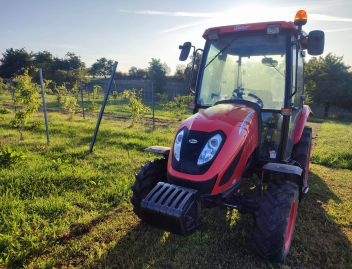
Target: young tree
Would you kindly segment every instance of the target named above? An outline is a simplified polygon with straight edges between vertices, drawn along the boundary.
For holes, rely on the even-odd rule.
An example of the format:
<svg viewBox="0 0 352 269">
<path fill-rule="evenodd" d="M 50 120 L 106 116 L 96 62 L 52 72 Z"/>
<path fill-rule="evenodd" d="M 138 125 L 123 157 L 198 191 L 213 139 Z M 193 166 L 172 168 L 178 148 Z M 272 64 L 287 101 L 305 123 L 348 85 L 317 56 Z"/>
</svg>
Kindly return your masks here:
<svg viewBox="0 0 352 269">
<path fill-rule="evenodd" d="M 78 107 L 77 100 L 74 96 L 68 95 L 63 95 L 61 99 L 61 104 L 64 111 L 69 113 L 69 119 L 72 119 L 74 114 L 76 111 Z"/>
<path fill-rule="evenodd" d="M 0 76 L 0 94 L 4 94 L 7 95 L 8 93 L 9 86 L 8 84 L 4 82 L 4 81 Z M 0 114 L 7 114 L 11 112 L 10 110 L 5 107 L 1 108 L 0 109 Z"/>
<path fill-rule="evenodd" d="M 17 75 L 14 79 L 14 103 L 19 106 L 15 114 L 15 117 L 11 124 L 18 129 L 20 134 L 20 139 L 23 140 L 23 129 L 27 121 L 38 109 L 40 105 L 40 100 L 39 89 L 38 85 L 34 84 L 31 77 L 28 73 L 28 70 L 25 70 L 23 75 Z"/>
<path fill-rule="evenodd" d="M 330 53 L 324 57 L 314 58 L 309 60 L 305 67 L 305 85 L 307 93 L 314 103 L 321 104 L 325 106 L 324 116 L 328 117 L 330 105 L 333 105 L 351 109 L 350 105 L 352 102 L 352 75 L 349 71 L 349 66 L 346 66 L 343 61 L 343 57 L 339 57 Z"/>
<path fill-rule="evenodd" d="M 64 83 L 63 85 L 61 85 L 57 87 L 56 88 L 57 100 L 60 104 L 61 102 L 62 96 L 66 95 L 68 91 Z"/>
<path fill-rule="evenodd" d="M 132 90 L 126 90 L 122 92 L 121 97 L 123 99 L 128 100 L 128 109 L 130 113 L 132 120 L 131 125 L 132 127 L 135 122 L 139 121 L 146 112 L 150 111 L 151 110 L 142 103 L 141 95 L 141 91 L 138 91 L 134 89 Z"/>
<path fill-rule="evenodd" d="M 8 91 L 8 86 L 0 76 L 0 93 L 3 93 Z"/>
<path fill-rule="evenodd" d="M 99 98 L 100 97 L 100 93 L 103 93 L 103 88 L 99 85 L 94 85 L 92 91 L 93 95 L 93 99 Z"/>
</svg>

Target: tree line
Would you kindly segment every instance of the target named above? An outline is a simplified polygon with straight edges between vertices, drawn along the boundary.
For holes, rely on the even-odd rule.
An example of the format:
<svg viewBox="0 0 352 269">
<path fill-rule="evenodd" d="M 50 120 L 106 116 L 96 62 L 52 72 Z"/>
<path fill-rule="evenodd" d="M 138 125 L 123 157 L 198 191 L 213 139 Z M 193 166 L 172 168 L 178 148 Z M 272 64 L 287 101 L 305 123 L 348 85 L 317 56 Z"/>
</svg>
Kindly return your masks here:
<svg viewBox="0 0 352 269">
<path fill-rule="evenodd" d="M 56 89 L 58 85 L 63 85 L 70 90 L 78 87 L 77 84 L 82 82 L 86 83 L 92 78 L 101 77 L 106 78 L 110 75 L 114 61 L 103 57 L 97 60 L 88 68 L 79 56 L 72 52 L 68 52 L 63 58 L 56 57 L 48 51 L 32 52 L 27 52 L 24 48 L 20 49 L 9 48 L 3 53 L 0 62 L 0 78 L 11 78 L 24 73 L 26 69 L 33 78 L 36 83 L 38 79 L 36 72 L 37 68 L 42 68 L 46 80 L 52 82 L 48 86 Z M 323 105 L 325 108 L 325 114 L 327 117 L 331 106 L 336 106 L 351 110 L 352 96 L 352 73 L 349 66 L 345 64 L 342 57 L 329 53 L 325 57 L 311 58 L 305 65 L 305 91 L 308 97 L 306 102 Z M 118 72 L 116 77 L 121 78 L 126 77 L 134 79 L 149 79 L 153 81 L 156 91 L 162 93 L 165 87 L 166 81 L 166 77 L 170 75 L 170 68 L 159 59 L 152 58 L 148 64 L 148 68 L 140 68 L 132 66 L 127 73 Z M 184 81 L 190 82 L 190 86 L 191 90 L 195 88 L 197 74 L 201 57 L 198 53 L 195 60 L 195 67 L 191 82 L 190 80 L 191 61 L 186 65 L 177 65 L 173 78 Z"/>
<path fill-rule="evenodd" d="M 352 73 L 349 66 L 344 63 L 343 58 L 329 53 L 324 57 L 312 58 L 306 63 L 304 77 L 305 75 L 305 89 L 308 96 L 308 102 L 323 105 L 324 107 L 324 116 L 328 118 L 330 107 L 335 106 L 343 108 L 352 112 Z"/>
<path fill-rule="evenodd" d="M 9 48 L 3 53 L 0 62 L 0 78 L 9 79 L 23 74 L 26 69 L 37 83 L 37 69 L 41 68 L 45 75 L 45 79 L 52 81 L 54 87 L 65 84 L 68 88 L 72 88 L 76 82 L 87 82 L 92 78 L 102 78 L 106 79 L 111 73 L 113 60 L 103 57 L 97 60 L 88 68 L 79 56 L 72 52 L 67 52 L 63 58 L 56 57 L 48 51 L 28 52 L 24 48 L 18 49 Z M 167 76 L 170 76 L 170 68 L 166 63 L 162 63 L 160 59 L 152 58 L 148 64 L 148 68 L 140 68 L 133 66 L 129 69 L 128 73 L 117 72 L 116 77 L 120 78 L 143 79 L 149 79 L 153 81 L 156 89 L 161 92 L 165 86 Z M 173 77 L 179 80 L 186 80 L 188 70 L 186 66 L 178 66 L 177 70 Z"/>
</svg>

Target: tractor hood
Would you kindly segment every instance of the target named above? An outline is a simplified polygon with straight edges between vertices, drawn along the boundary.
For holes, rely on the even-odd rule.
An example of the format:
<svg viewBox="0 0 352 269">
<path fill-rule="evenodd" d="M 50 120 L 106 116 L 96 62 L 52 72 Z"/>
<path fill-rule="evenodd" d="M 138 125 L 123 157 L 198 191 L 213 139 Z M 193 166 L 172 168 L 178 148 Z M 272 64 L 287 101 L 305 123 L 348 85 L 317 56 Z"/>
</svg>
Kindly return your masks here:
<svg viewBox="0 0 352 269">
<path fill-rule="evenodd" d="M 216 176 L 215 169 L 212 173 L 208 173 L 212 166 L 220 168 L 227 165 L 244 149 L 244 145 L 247 140 L 248 136 L 252 136 L 255 140 L 256 146 L 258 139 L 258 122 L 257 114 L 254 108 L 249 107 L 244 104 L 219 104 L 199 112 L 189 118 L 182 123 L 176 135 L 173 147 L 170 156 L 173 170 L 192 175 L 207 175 L 207 177 L 212 177 Z M 215 142 L 213 144 L 218 146 L 216 152 L 210 160 L 203 163 L 199 160 L 201 153 L 211 141 Z M 183 138 L 177 135 L 181 133 Z M 212 140 L 216 135 L 216 141 Z M 179 154 L 175 149 L 179 148 Z M 177 159 L 174 154 L 174 150 L 177 157 Z"/>
<path fill-rule="evenodd" d="M 195 130 L 204 131 L 211 132 L 209 131 L 221 130 L 227 133 L 231 131 L 236 128 L 240 128 L 246 117 L 248 121 L 249 113 L 252 117 L 255 111 L 251 108 L 247 106 L 240 104 L 219 104 L 199 112 L 184 121 L 180 128 L 185 127 L 190 130 Z"/>
</svg>

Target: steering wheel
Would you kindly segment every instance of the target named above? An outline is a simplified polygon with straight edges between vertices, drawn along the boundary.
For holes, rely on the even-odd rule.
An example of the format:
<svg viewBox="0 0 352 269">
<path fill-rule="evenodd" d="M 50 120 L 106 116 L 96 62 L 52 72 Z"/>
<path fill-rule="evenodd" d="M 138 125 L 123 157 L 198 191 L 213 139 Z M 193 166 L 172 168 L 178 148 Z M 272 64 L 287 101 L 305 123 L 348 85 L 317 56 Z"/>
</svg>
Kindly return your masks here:
<svg viewBox="0 0 352 269">
<path fill-rule="evenodd" d="M 244 90 L 245 89 L 241 87 L 241 86 L 237 87 L 233 92 L 233 96 L 234 96 L 239 99 L 243 100 Z"/>
<path fill-rule="evenodd" d="M 249 92 L 248 95 L 248 96 L 253 98 L 256 99 L 256 103 L 261 107 L 259 108 L 263 108 L 264 107 L 264 103 L 263 103 L 262 99 L 253 93 Z"/>
<path fill-rule="evenodd" d="M 248 91 L 248 93 L 244 93 L 245 89 L 241 87 L 239 87 L 234 90 L 233 95 L 237 98 L 241 100 L 242 100 L 246 99 L 244 97 L 246 94 L 247 96 L 255 99 L 257 104 L 262 108 L 264 107 L 264 103 L 263 103 L 262 99 L 253 93 Z"/>
</svg>

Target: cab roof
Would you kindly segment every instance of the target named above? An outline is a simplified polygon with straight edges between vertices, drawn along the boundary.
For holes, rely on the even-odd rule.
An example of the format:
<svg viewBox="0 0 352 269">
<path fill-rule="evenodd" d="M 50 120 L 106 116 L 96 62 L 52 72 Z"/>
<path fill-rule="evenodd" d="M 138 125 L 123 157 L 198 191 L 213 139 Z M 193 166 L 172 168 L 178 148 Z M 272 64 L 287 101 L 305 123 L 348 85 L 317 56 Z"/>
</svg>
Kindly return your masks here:
<svg viewBox="0 0 352 269">
<path fill-rule="evenodd" d="M 293 22 L 279 21 L 273 21 L 269 22 L 261 22 L 257 23 L 241 24 L 224 26 L 209 28 L 204 32 L 203 37 L 203 38 L 207 39 L 207 38 L 210 33 L 213 34 L 220 34 L 218 35 L 225 34 L 242 32 L 246 32 L 257 31 L 266 30 L 268 26 L 279 26 L 281 30 L 282 29 L 286 29 L 290 31 L 294 34 L 298 33 L 297 32 L 297 26 L 295 26 Z"/>
</svg>

